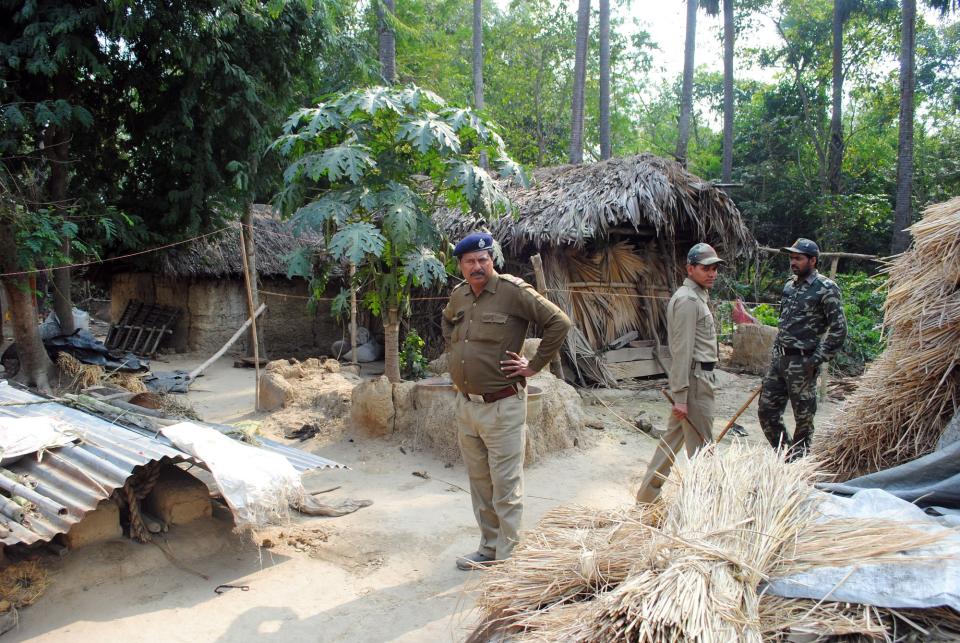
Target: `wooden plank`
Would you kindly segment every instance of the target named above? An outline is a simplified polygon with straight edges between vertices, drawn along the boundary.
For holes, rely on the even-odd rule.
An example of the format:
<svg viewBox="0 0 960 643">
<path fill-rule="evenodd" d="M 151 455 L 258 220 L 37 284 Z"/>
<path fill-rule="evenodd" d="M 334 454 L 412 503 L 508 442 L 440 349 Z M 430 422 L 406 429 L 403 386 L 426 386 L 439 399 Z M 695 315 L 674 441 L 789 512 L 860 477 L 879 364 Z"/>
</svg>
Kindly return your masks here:
<svg viewBox="0 0 960 643">
<path fill-rule="evenodd" d="M 621 380 L 633 378 L 664 374 L 656 360 L 650 359 L 648 360 L 638 360 L 607 365 L 607 368 L 615 380 Z M 666 368 L 670 367 L 670 359 L 661 357 L 661 360 Z"/>
<path fill-rule="evenodd" d="M 609 364 L 639 360 L 648 360 L 653 359 L 653 349 L 650 345 L 649 347 L 630 347 L 607 351 L 602 356 L 603 362 Z"/>
<path fill-rule="evenodd" d="M 640 340 L 631 342 L 627 345 L 632 348 L 636 348 L 645 350 L 649 350 L 649 357 L 644 357 L 639 359 L 653 359 L 653 348 L 654 344 L 653 340 Z M 668 345 L 659 345 L 659 352 L 662 358 L 670 358 L 671 354 Z"/>
</svg>

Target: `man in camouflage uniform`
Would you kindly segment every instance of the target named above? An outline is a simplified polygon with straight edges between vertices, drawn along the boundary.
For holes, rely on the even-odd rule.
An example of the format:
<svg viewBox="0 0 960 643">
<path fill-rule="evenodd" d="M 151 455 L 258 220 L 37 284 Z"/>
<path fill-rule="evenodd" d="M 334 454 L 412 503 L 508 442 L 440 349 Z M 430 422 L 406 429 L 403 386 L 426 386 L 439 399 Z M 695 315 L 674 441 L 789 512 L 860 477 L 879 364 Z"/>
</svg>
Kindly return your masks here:
<svg viewBox="0 0 960 643">
<path fill-rule="evenodd" d="M 773 448 L 788 447 L 790 460 L 807 454 L 814 430 L 813 422 L 817 406 L 816 381 L 820 366 L 830 360 L 842 347 L 847 330 L 839 289 L 833 281 L 819 274 L 816 268 L 820 251 L 813 241 L 801 237 L 790 247 L 781 249 L 790 255 L 790 266 L 794 277 L 787 282 L 783 290 L 779 320 L 779 330 L 773 347 L 771 364 L 763 380 L 758 412 L 759 420 L 765 435 Z M 788 398 L 792 406 L 796 424 L 792 440 L 788 437 L 782 417 Z"/>
<path fill-rule="evenodd" d="M 450 354 L 449 371 L 457 390 L 456 411 L 459 444 L 469 478 L 472 503 L 481 534 L 478 551 L 457 558 L 457 568 L 464 570 L 485 566 L 509 558 L 518 540 L 523 510 L 523 467 L 526 427 L 526 379 L 547 365 L 562 345 L 571 324 L 568 316 L 523 280 L 507 274 L 498 274 L 493 265 L 493 237 L 484 233 L 473 233 L 459 242 L 453 251 L 465 281 L 454 289 L 443 312 L 442 329 Z M 520 354 L 531 321 L 541 329 L 543 336 L 536 354 L 529 360 Z"/>
<path fill-rule="evenodd" d="M 668 375 L 668 381 L 674 402 L 668 422 L 667 431 L 659 442 L 637 494 L 637 503 L 653 503 L 660 494 L 662 485 L 671 470 L 675 456 L 685 447 L 688 456 L 692 456 L 700 448 L 713 441 L 712 435 L 715 395 L 715 377 L 714 368 L 718 360 L 718 350 L 714 319 L 709 307 L 709 291 L 717 278 L 719 264 L 723 262 L 712 247 L 705 243 L 698 243 L 689 250 L 687 258 L 687 277 L 671 298 L 667 306 L 667 320 L 668 340 L 672 360 Z"/>
</svg>

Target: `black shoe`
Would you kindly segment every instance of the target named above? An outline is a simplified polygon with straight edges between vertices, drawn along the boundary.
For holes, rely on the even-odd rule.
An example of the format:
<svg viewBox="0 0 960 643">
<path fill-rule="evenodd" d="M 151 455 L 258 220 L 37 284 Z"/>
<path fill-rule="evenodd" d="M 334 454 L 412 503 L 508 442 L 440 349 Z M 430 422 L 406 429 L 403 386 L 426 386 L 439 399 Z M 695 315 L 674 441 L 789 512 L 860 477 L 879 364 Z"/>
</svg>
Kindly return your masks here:
<svg viewBox="0 0 960 643">
<path fill-rule="evenodd" d="M 495 559 L 479 552 L 475 552 L 457 558 L 456 563 L 457 568 L 464 571 L 479 569 L 490 566 L 499 562 Z"/>
</svg>

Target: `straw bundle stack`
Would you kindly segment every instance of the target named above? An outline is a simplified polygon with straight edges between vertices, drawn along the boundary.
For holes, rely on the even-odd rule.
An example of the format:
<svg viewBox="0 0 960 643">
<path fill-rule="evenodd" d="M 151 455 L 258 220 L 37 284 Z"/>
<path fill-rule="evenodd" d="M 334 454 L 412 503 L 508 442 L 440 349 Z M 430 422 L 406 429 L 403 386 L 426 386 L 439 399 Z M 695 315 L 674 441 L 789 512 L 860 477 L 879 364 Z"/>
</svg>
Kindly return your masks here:
<svg viewBox="0 0 960 643">
<path fill-rule="evenodd" d="M 816 464 L 809 459 L 787 464 L 782 455 L 767 448 L 735 444 L 722 452 L 704 451 L 689 461 L 679 461 L 657 505 L 630 507 L 617 512 L 595 512 L 570 507 L 547 516 L 537 529 L 526 535 L 511 560 L 484 572 L 477 603 L 485 618 L 469 640 L 484 641 L 506 635 L 512 641 L 576 641 L 709 642 L 781 640 L 789 630 L 831 635 L 885 636 L 896 628 L 896 614 L 906 615 L 918 626 L 941 620 L 960 631 L 960 619 L 952 612 L 882 610 L 867 606 L 788 599 L 764 595 L 760 589 L 766 580 L 819 566 L 843 566 L 900 560 L 897 553 L 931 545 L 939 536 L 874 520 L 821 521 L 811 494 Z"/>
<path fill-rule="evenodd" d="M 910 228 L 914 238 L 913 246 L 890 266 L 884 325 L 889 334 L 887 349 L 867 370 L 856 393 L 851 395 L 832 423 L 833 429 L 814 445 L 815 452 L 826 468 L 843 480 L 896 466 L 931 452 L 935 447 L 947 423 L 960 407 L 960 197 L 927 209 L 922 220 Z"/>
</svg>

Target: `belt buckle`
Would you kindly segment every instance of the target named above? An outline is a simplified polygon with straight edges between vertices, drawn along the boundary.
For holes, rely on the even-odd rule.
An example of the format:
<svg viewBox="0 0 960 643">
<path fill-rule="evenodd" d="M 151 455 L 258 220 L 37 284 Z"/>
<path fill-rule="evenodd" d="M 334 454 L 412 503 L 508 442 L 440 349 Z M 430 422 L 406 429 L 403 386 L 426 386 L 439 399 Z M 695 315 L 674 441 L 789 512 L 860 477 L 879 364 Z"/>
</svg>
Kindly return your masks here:
<svg viewBox="0 0 960 643">
<path fill-rule="evenodd" d="M 476 403 L 485 403 L 484 395 L 477 394 L 465 393 L 469 401 Z"/>
</svg>

